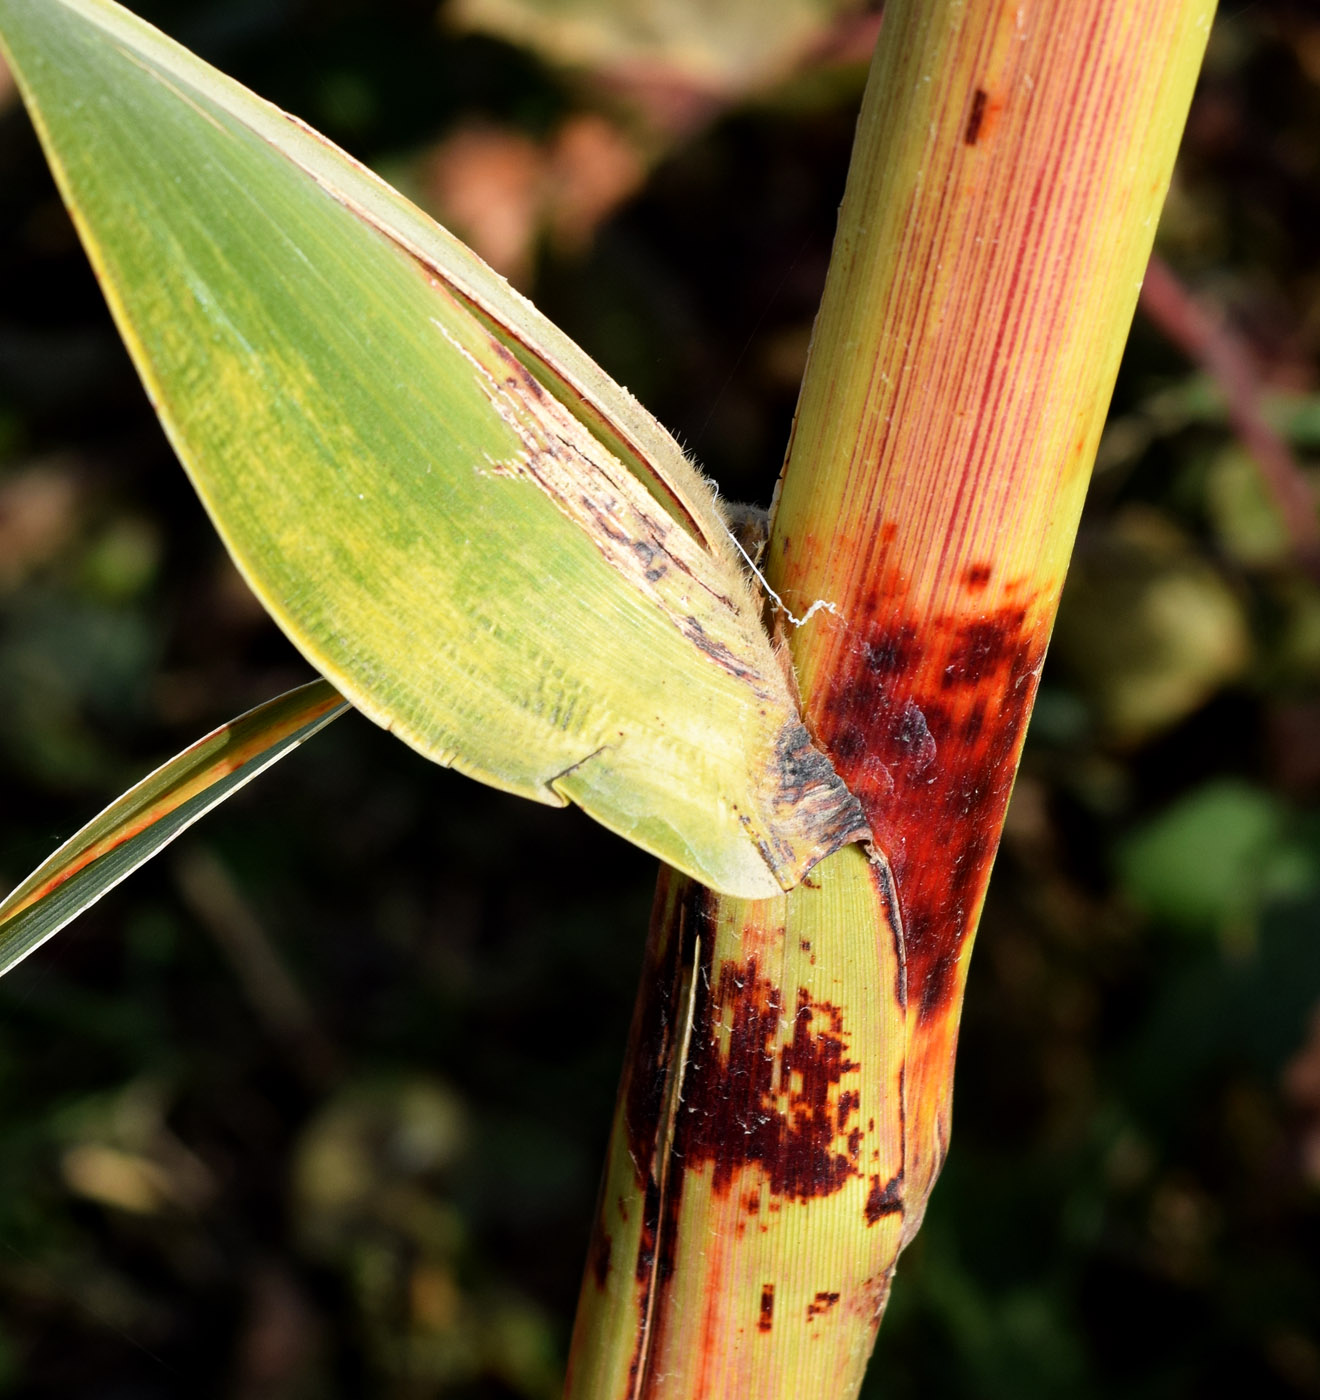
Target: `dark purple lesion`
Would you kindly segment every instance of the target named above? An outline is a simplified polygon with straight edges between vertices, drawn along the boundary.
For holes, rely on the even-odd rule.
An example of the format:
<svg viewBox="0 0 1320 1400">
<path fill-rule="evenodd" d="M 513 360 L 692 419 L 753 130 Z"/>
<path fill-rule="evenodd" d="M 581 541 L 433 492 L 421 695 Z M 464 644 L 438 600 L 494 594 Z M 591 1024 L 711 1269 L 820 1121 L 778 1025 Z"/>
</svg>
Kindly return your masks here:
<svg viewBox="0 0 1320 1400">
<path fill-rule="evenodd" d="M 978 87 L 974 92 L 964 133 L 964 144 L 975 147 L 979 138 L 985 115 L 988 99 L 987 91 Z"/>
<path fill-rule="evenodd" d="M 978 687 L 1008 666 L 1021 642 L 1022 630 L 1026 622 L 1026 609 L 1018 607 L 1004 609 L 989 618 L 965 622 L 954 631 L 941 676 L 941 688 L 946 691 Z"/>
<path fill-rule="evenodd" d="M 871 1176 L 871 1185 L 864 1209 L 865 1217 L 868 1225 L 873 1225 L 887 1215 L 900 1213 L 904 1211 L 903 1188 L 903 1174 L 900 1172 L 882 1184 L 882 1176 L 876 1175 Z"/>
<path fill-rule="evenodd" d="M 806 1318 L 808 1322 L 812 1321 L 815 1317 L 826 1313 L 837 1304 L 841 1296 L 839 1291 L 818 1291 L 812 1302 L 808 1303 L 806 1311 Z"/>
<path fill-rule="evenodd" d="M 970 592 L 980 592 L 986 588 L 993 574 L 993 570 L 991 564 L 979 563 L 968 566 L 963 575 L 963 583 Z"/>
<path fill-rule="evenodd" d="M 857 1173 L 862 1134 L 853 1124 L 859 1113 L 860 1094 L 840 1088 L 845 1077 L 861 1070 L 850 1056 L 841 1008 L 813 998 L 806 988 L 797 989 L 792 1015 L 792 1039 L 779 1042 L 786 1009 L 781 986 L 762 975 L 756 958 L 744 961 L 724 960 L 713 983 L 700 977 L 676 1138 L 676 1154 L 688 1171 L 712 1164 L 712 1190 L 724 1194 L 746 1168 L 760 1168 L 772 1196 L 804 1201 L 834 1193 Z"/>
<path fill-rule="evenodd" d="M 923 1019 L 941 1012 L 959 985 L 960 954 L 988 881 L 1047 637 L 1046 625 L 1021 604 L 936 618 L 922 624 L 903 618 L 879 591 L 868 601 L 877 611 L 872 623 L 850 638 L 850 652 L 813 698 L 809 720 L 844 780 L 859 798 L 878 847 L 889 859 L 903 927 L 908 989 Z"/>
<path fill-rule="evenodd" d="M 721 906 L 718 897 L 686 878 L 666 870 L 657 893 L 641 993 L 634 1017 L 628 1072 L 622 1093 L 625 1139 L 640 1199 L 639 1236 L 632 1271 L 638 1294 L 639 1331 L 632 1366 L 638 1384 L 654 1341 L 641 1318 L 665 1319 L 675 1276 L 684 1190 L 693 1173 L 706 1173 L 715 1196 L 733 1196 L 743 1221 L 771 1216 L 789 1201 L 804 1202 L 830 1195 L 862 1176 L 861 1064 L 853 1056 L 843 1009 L 800 986 L 787 991 L 765 972 L 758 957 L 718 957 Z M 599 1220 L 590 1266 L 601 1289 L 615 1266 Z M 784 930 L 743 927 L 742 948 L 772 945 Z M 761 1331 L 773 1326 L 773 1284 L 763 1294 Z"/>
</svg>

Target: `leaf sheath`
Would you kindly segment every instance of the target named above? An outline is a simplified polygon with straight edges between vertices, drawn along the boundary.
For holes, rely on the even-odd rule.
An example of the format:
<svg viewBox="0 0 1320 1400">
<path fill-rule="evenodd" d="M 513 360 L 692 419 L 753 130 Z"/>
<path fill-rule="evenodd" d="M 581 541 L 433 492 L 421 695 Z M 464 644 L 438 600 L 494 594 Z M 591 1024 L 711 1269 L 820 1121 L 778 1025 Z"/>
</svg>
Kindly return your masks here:
<svg viewBox="0 0 1320 1400">
<path fill-rule="evenodd" d="M 718 888 L 751 896 L 787 890 L 826 852 L 866 834 L 857 803 L 810 740 L 711 489 L 653 418 L 474 256 L 356 162 L 107 0 L 0 0 L 0 35 L 113 313 L 169 437 L 241 572 L 296 646 L 357 707 L 432 759 L 552 806 L 574 801 L 610 828 Z"/>
</svg>

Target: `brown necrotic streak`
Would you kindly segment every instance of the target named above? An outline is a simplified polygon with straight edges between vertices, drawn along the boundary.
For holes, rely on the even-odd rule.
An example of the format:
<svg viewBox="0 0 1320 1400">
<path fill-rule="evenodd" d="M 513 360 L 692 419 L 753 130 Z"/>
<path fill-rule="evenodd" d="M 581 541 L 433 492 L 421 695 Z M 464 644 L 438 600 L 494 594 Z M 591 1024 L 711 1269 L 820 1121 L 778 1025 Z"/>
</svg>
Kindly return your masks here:
<svg viewBox="0 0 1320 1400">
<path fill-rule="evenodd" d="M 591 1247 L 590 1264 L 597 1287 L 603 1291 L 608 1280 L 612 1250 L 612 1239 L 609 1233 L 602 1229 L 597 1231 Z"/>
<path fill-rule="evenodd" d="M 655 1160 L 671 1063 L 679 1041 L 684 1010 L 679 1006 L 684 945 L 692 943 L 689 925 L 703 922 L 709 894 L 697 884 L 685 881 L 663 868 L 653 908 L 647 946 L 647 969 L 634 1013 L 627 1063 L 628 1077 L 624 1090 L 624 1119 L 630 1155 L 641 1185 L 655 1176 Z"/>
<path fill-rule="evenodd" d="M 681 1055 L 698 948 L 708 946 L 714 896 L 705 888 L 662 866 L 647 941 L 645 969 L 631 1029 L 626 1081 L 622 1090 L 626 1142 L 642 1198 L 639 1240 L 633 1271 L 638 1293 L 638 1327 L 630 1369 L 629 1395 L 641 1394 L 655 1317 L 663 1312 L 663 1294 L 673 1274 L 676 1227 L 683 1172 L 669 1172 L 673 1154 L 675 1076 L 681 1072 Z M 603 1232 L 603 1220 L 598 1217 L 596 1231 Z"/>
<path fill-rule="evenodd" d="M 839 1301 L 841 1294 L 837 1291 L 817 1291 L 814 1300 L 807 1305 L 806 1314 L 807 1321 L 811 1321 L 816 1316 L 829 1311 Z"/>
<path fill-rule="evenodd" d="M 765 1283 L 762 1287 L 760 1301 L 758 1328 L 759 1332 L 768 1332 L 772 1330 L 775 1287 L 773 1283 Z"/>
<path fill-rule="evenodd" d="M 964 135 L 964 143 L 970 146 L 976 145 L 981 129 L 986 109 L 988 93 L 979 87 L 975 90 Z"/>
<path fill-rule="evenodd" d="M 625 1135 L 642 1197 L 640 1237 L 633 1273 L 642 1295 L 642 1316 L 646 1316 L 656 1284 L 666 1282 L 673 1272 L 674 1229 L 682 1174 L 668 1171 L 674 1156 L 676 1077 L 682 1073 L 681 1054 L 698 948 L 708 947 L 713 897 L 707 889 L 662 867 L 648 935 L 645 972 L 630 1035 L 627 1080 L 623 1088 Z M 645 1333 L 639 1335 L 637 1365 L 641 1360 Z"/>
</svg>

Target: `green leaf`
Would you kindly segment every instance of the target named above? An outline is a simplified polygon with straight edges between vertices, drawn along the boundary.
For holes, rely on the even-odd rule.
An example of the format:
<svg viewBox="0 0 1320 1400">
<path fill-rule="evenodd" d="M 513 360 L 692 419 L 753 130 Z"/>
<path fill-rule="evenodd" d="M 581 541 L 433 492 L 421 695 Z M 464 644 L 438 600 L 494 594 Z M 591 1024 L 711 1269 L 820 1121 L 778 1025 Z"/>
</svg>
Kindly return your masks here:
<svg viewBox="0 0 1320 1400">
<path fill-rule="evenodd" d="M 429 757 L 511 791 L 559 806 L 571 799 L 608 826 L 717 889 L 755 897 L 791 887 L 821 855 L 866 833 L 860 810 L 800 724 L 792 686 L 760 622 L 760 609 L 709 486 L 640 406 L 468 250 L 323 138 L 216 72 L 108 0 L 0 0 L 0 36 L 117 321 L 174 446 L 244 575 L 294 643 L 353 703 Z"/>
<path fill-rule="evenodd" d="M 219 728 L 165 764 L 114 802 L 70 839 L 0 903 L 0 975 L 11 968 L 214 807 L 349 708 L 331 685 L 320 679 L 276 698 Z"/>
<path fill-rule="evenodd" d="M 1149 915 L 1173 927 L 1193 933 L 1233 932 L 1251 928 L 1262 906 L 1271 897 L 1296 897 L 1314 890 L 1318 871 L 1315 858 L 1292 832 L 1287 807 L 1274 794 L 1235 778 L 1220 778 L 1184 794 L 1164 810 L 1131 832 L 1116 851 L 1119 880 L 1126 895 Z"/>
</svg>

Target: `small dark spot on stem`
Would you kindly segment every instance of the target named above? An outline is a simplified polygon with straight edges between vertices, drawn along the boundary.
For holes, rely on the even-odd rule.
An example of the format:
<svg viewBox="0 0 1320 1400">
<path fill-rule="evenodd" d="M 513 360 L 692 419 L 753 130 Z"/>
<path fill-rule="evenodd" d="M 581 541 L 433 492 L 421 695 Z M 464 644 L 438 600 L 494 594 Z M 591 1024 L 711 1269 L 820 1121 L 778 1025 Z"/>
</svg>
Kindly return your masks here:
<svg viewBox="0 0 1320 1400">
<path fill-rule="evenodd" d="M 984 118 L 988 97 L 988 93 L 983 89 L 978 87 L 974 93 L 964 136 L 964 143 L 970 146 L 976 145 Z"/>
<path fill-rule="evenodd" d="M 598 1289 L 603 1291 L 607 1282 L 610 1268 L 612 1249 L 612 1237 L 601 1229 L 596 1235 L 591 1251 L 591 1266 Z"/>
<path fill-rule="evenodd" d="M 965 586 L 974 591 L 981 591 L 986 587 L 992 575 L 991 565 L 986 564 L 972 564 L 964 571 L 963 580 Z"/>
</svg>

